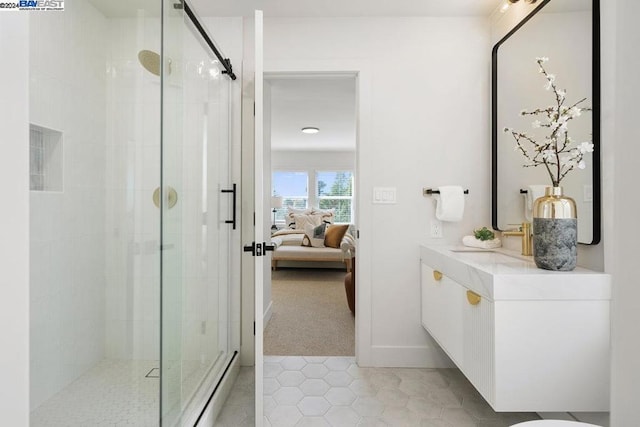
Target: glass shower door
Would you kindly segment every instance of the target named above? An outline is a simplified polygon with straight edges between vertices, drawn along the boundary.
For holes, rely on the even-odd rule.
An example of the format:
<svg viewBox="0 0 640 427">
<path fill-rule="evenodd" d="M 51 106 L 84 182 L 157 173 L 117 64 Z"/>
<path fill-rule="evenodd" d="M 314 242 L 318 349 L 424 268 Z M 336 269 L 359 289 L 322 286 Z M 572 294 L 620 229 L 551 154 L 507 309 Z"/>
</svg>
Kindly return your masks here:
<svg viewBox="0 0 640 427">
<path fill-rule="evenodd" d="M 193 425 L 229 360 L 229 249 L 231 225 L 224 222 L 231 217 L 232 194 L 221 191 L 231 188 L 229 170 L 229 82 L 215 58 L 183 14 L 183 10 L 174 8 L 174 1 L 165 1 L 163 16 L 163 91 L 161 231 L 162 235 L 161 417 L 163 426 Z"/>
</svg>

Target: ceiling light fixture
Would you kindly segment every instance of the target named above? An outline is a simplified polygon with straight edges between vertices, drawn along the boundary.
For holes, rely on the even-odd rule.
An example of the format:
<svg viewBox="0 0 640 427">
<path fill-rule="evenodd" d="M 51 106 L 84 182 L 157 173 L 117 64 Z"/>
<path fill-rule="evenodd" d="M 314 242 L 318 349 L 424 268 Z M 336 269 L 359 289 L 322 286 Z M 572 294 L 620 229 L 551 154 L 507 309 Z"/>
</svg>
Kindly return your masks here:
<svg viewBox="0 0 640 427">
<path fill-rule="evenodd" d="M 525 3 L 532 4 L 536 3 L 537 0 L 524 0 Z M 520 0 L 508 0 L 509 3 L 514 4 L 518 2 Z"/>
<path fill-rule="evenodd" d="M 319 128 L 315 127 L 305 127 L 301 129 L 302 132 L 306 134 L 315 134 L 319 132 Z"/>
</svg>

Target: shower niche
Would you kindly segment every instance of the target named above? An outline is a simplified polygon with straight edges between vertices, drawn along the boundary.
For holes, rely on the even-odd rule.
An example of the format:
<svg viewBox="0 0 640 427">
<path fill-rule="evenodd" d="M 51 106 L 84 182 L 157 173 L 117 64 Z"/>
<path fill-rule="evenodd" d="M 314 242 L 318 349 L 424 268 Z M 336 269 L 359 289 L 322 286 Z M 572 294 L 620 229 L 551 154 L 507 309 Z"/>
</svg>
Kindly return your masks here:
<svg viewBox="0 0 640 427">
<path fill-rule="evenodd" d="M 62 132 L 32 124 L 30 124 L 30 135 L 29 139 L 30 145 L 30 190 L 35 191 L 48 191 L 61 192 L 63 189 L 63 136 Z"/>
</svg>

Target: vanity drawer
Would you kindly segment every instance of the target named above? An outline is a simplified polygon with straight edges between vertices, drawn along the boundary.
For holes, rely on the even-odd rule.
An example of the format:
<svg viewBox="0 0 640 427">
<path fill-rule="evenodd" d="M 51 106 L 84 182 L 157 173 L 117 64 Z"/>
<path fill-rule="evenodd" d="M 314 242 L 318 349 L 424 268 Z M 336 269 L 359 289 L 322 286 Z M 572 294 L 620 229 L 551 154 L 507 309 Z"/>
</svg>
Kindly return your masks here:
<svg viewBox="0 0 640 427">
<path fill-rule="evenodd" d="M 422 325 L 438 343 L 456 365 L 460 366 L 464 356 L 463 346 L 464 340 L 463 314 L 465 293 L 463 288 L 454 281 L 422 263 L 421 277 Z"/>
<path fill-rule="evenodd" d="M 431 335 L 487 401 L 492 402 L 494 398 L 494 387 L 493 356 L 494 352 L 493 303 L 487 299 L 471 292 L 463 286 L 425 264 L 421 264 L 422 310 L 422 325 Z"/>
</svg>

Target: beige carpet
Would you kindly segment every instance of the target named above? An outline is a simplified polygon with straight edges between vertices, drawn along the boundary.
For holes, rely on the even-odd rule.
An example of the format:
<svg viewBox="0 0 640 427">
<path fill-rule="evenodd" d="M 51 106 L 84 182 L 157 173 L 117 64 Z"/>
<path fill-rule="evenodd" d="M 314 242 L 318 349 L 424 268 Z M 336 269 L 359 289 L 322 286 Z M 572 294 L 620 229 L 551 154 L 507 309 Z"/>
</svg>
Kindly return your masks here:
<svg viewBox="0 0 640 427">
<path fill-rule="evenodd" d="M 355 320 L 348 307 L 344 287 L 344 279 L 346 272 L 342 270 L 312 269 L 280 269 L 272 273 L 272 316 L 266 328 L 264 336 L 264 354 L 283 356 L 355 356 Z"/>
</svg>

